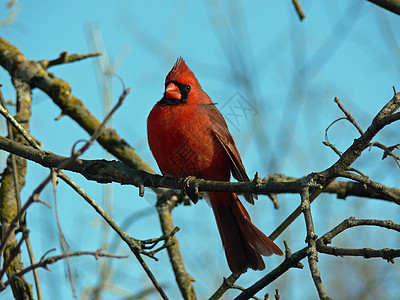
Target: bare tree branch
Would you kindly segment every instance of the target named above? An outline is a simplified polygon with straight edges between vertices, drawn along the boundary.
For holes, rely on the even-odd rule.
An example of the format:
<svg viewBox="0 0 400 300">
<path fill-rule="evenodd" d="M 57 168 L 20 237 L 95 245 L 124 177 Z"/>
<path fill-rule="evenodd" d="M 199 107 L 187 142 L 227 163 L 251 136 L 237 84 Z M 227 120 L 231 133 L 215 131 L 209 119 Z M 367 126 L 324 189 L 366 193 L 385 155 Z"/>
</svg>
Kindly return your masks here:
<svg viewBox="0 0 400 300">
<path fill-rule="evenodd" d="M 69 164 L 65 169 L 71 171 L 81 174 L 87 179 L 103 183 L 115 182 L 123 184 L 130 184 L 140 188 L 142 186 L 164 188 L 182 189 L 184 186 L 184 179 L 179 179 L 170 177 L 151 174 L 144 171 L 132 169 L 117 161 L 95 160 L 88 160 L 80 159 Z M 200 179 L 192 179 L 187 183 L 189 188 L 193 190 L 197 188 L 199 192 L 204 191 L 217 191 L 243 193 L 267 194 L 272 193 L 300 193 L 302 178 L 289 177 L 279 174 L 274 174 L 257 183 L 253 182 L 248 183 L 236 182 L 224 182 L 208 181 Z M 362 183 L 337 181 L 333 182 L 326 188 L 325 192 L 329 193 L 336 194 L 338 198 L 344 199 L 349 196 L 357 196 L 376 199 L 380 199 L 393 202 L 400 203 L 400 190 L 396 188 L 390 188 L 359 176 L 351 173 L 343 173 L 342 176 Z M 58 166 L 69 158 L 46 151 L 33 149 L 0 136 L 0 149 L 9 152 L 36 162 L 45 167 L 52 168 Z M 367 182 L 367 186 L 363 185 Z"/>
</svg>

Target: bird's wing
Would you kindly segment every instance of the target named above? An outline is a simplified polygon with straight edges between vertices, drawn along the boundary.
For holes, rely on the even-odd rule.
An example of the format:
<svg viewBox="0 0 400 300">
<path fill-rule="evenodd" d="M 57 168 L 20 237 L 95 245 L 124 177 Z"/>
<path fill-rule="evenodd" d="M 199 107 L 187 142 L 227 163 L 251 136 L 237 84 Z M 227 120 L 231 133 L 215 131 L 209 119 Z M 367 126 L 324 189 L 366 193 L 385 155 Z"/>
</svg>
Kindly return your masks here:
<svg viewBox="0 0 400 300">
<path fill-rule="evenodd" d="M 206 109 L 212 121 L 211 130 L 213 134 L 222 147 L 225 152 L 228 156 L 230 160 L 231 164 L 231 170 L 233 177 L 239 181 L 244 182 L 251 182 L 246 172 L 245 168 L 243 164 L 238 150 L 232 137 L 230 133 L 227 125 L 222 115 L 216 107 L 214 103 L 207 105 L 211 106 Z M 244 193 L 245 198 L 249 203 L 254 204 L 254 198 L 253 194 L 249 193 Z"/>
</svg>

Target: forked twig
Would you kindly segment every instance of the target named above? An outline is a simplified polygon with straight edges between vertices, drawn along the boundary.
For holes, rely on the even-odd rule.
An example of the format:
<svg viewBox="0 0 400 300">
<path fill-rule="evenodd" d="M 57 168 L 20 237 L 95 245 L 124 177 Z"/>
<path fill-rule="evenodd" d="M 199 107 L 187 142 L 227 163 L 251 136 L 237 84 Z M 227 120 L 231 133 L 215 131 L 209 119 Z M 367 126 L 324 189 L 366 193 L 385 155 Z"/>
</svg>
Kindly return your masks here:
<svg viewBox="0 0 400 300">
<path fill-rule="evenodd" d="M 84 54 L 74 54 L 68 55 L 68 51 L 63 51 L 59 56 L 59 57 L 53 60 L 40 60 L 39 62 L 43 67 L 43 68 L 47 69 L 53 66 L 63 64 L 75 62 L 81 60 L 92 57 L 96 57 L 102 55 L 100 52 Z"/>
<path fill-rule="evenodd" d="M 345 115 L 347 120 L 355 126 L 360 134 L 361 135 L 365 134 L 364 133 L 364 132 L 361 128 L 357 123 L 350 113 L 346 110 L 340 102 L 339 98 L 337 97 L 335 97 L 334 102 L 337 104 L 340 109 Z"/>
</svg>

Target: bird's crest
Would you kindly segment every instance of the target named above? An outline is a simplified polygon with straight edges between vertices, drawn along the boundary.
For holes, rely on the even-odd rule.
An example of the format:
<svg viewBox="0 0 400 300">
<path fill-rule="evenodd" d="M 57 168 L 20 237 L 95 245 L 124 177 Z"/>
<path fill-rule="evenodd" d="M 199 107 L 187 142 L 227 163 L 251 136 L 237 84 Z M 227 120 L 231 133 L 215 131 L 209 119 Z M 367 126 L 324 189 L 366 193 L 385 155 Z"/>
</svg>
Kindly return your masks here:
<svg viewBox="0 0 400 300">
<path fill-rule="evenodd" d="M 171 70 L 168 74 L 165 81 L 166 83 L 171 81 L 175 81 L 179 82 L 183 84 L 198 84 L 198 82 L 194 74 L 189 68 L 186 64 L 184 59 L 181 57 L 179 57 Z"/>
</svg>

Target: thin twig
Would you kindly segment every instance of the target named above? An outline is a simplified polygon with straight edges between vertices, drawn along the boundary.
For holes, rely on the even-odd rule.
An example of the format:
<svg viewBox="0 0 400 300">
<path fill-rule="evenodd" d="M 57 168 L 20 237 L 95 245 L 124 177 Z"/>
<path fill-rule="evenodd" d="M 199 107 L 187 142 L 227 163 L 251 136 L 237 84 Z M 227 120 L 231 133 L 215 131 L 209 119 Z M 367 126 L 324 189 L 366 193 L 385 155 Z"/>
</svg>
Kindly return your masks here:
<svg viewBox="0 0 400 300">
<path fill-rule="evenodd" d="M 17 255 L 19 254 L 22 243 L 24 242 L 29 233 L 29 230 L 25 230 L 20 240 L 17 244 L 13 251 L 8 258 L 4 263 L 0 271 L 0 283 L 2 280 L 2 278 L 8 268 Z"/>
<path fill-rule="evenodd" d="M 363 219 L 356 219 L 356 217 L 350 217 L 343 221 L 338 225 L 328 232 L 323 235 L 320 239 L 323 243 L 327 244 L 331 244 L 332 239 L 347 229 L 352 228 L 358 226 L 375 226 L 384 228 L 396 231 L 400 233 L 400 224 L 395 223 L 391 220 L 385 220 Z"/>
<path fill-rule="evenodd" d="M 41 287 L 40 283 L 39 276 L 37 269 L 33 269 L 33 274 L 35 283 L 37 298 L 38 300 L 42 300 L 42 294 Z M 31 265 L 37 264 L 36 263 L 35 258 L 33 254 L 33 249 L 30 241 L 29 234 L 25 240 L 25 243 L 28 250 L 30 261 Z M 32 254 L 32 255 L 30 254 L 31 252 Z"/>
<path fill-rule="evenodd" d="M 10 115 L 3 103 L 0 106 L 0 113 L 6 118 L 8 122 L 10 122 L 29 143 L 30 145 L 36 149 L 40 149 L 39 145 L 37 143 L 23 127 L 23 126 L 20 125 L 18 121 L 16 121 L 14 117 L 13 118 L 11 114 Z"/>
<path fill-rule="evenodd" d="M 384 195 L 392 199 L 396 204 L 400 205 L 400 195 L 397 194 L 396 191 L 389 188 L 379 183 L 375 182 L 364 176 L 361 176 L 350 172 L 344 171 L 338 173 L 339 177 L 344 177 L 356 181 L 372 188 L 377 193 L 383 194 Z"/>
<path fill-rule="evenodd" d="M 48 270 L 50 270 L 48 265 L 52 264 L 60 260 L 65 259 L 69 257 L 80 256 L 87 255 L 94 256 L 96 260 L 100 257 L 114 258 L 118 258 L 120 259 L 124 258 L 128 258 L 128 256 L 121 256 L 108 253 L 103 253 L 102 250 L 104 249 L 99 249 L 95 252 L 91 251 L 78 251 L 67 253 L 60 255 L 50 257 L 45 259 L 44 257 L 48 252 L 41 258 L 39 262 L 24 269 L 17 273 L 12 277 L 7 280 L 3 285 L 3 289 L 9 285 L 14 279 L 24 275 L 34 269 L 41 268 Z"/>
<path fill-rule="evenodd" d="M 381 258 L 393 264 L 394 264 L 394 258 L 400 257 L 400 249 L 393 249 L 389 248 L 377 249 L 365 248 L 357 249 L 337 247 L 333 247 L 320 244 L 317 247 L 318 252 L 333 255 L 342 257 L 346 256 L 361 257 L 368 259 L 369 258 Z"/>
<path fill-rule="evenodd" d="M 128 94 L 129 94 L 130 90 L 129 88 L 125 88 L 125 85 L 121 78 L 117 75 L 116 76 L 121 79 L 123 86 L 123 91 L 114 107 L 112 109 L 106 116 L 103 121 L 93 134 L 91 137 L 81 148 L 71 155 L 71 160 L 74 160 L 83 154 L 94 142 L 100 135 L 105 127 L 106 124 L 111 118 L 115 112 L 123 103 L 123 102 Z M 57 168 L 62 170 L 62 167 Z"/>
<path fill-rule="evenodd" d="M 307 256 L 308 252 L 308 247 L 306 247 L 289 256 L 286 256 L 284 261 L 274 269 L 267 274 L 248 288 L 235 298 L 235 300 L 243 300 L 248 299 L 253 296 L 262 289 L 264 288 L 283 274 L 287 271 L 292 268 L 299 268 L 299 262 Z"/>
<path fill-rule="evenodd" d="M 333 144 L 332 144 L 328 141 L 322 141 L 322 143 L 326 146 L 330 147 L 340 158 L 342 154 Z"/>
<path fill-rule="evenodd" d="M 362 134 L 363 136 L 364 132 L 361 128 L 357 123 L 350 113 L 346 110 L 340 102 L 339 98 L 337 97 L 335 97 L 334 101 L 338 106 L 340 109 L 345 115 L 347 120 L 353 124 L 357 129 L 361 136 Z"/>
<path fill-rule="evenodd" d="M 301 204 L 278 226 L 269 236 L 270 239 L 274 240 L 292 223 L 301 213 Z M 319 186 L 314 190 L 309 199 L 310 203 L 312 203 L 325 189 L 330 184 L 336 179 L 334 178 L 331 179 L 325 182 L 323 186 Z M 314 175 L 317 176 L 317 174 Z"/>
<path fill-rule="evenodd" d="M 387 156 L 391 156 L 395 161 L 400 168 L 400 156 L 397 155 L 392 152 L 394 149 L 398 149 L 400 145 L 400 144 L 398 144 L 388 147 L 378 142 L 372 142 L 369 149 L 372 150 L 370 149 L 374 146 L 384 150 L 383 157 L 382 155 L 382 160 L 386 158 Z"/>
<path fill-rule="evenodd" d="M 69 244 L 68 243 L 62 230 L 61 224 L 58 211 L 57 190 L 58 181 L 57 174 L 58 173 L 55 169 L 51 169 L 51 180 L 53 189 L 54 205 L 54 209 L 59 237 L 59 242 L 61 249 L 62 253 L 65 255 L 67 254 L 70 248 Z M 75 287 L 74 272 L 73 274 L 74 268 L 68 257 L 67 255 L 65 259 L 66 263 L 67 275 L 72 291 L 72 292 L 74 296 L 76 291 Z"/>
<path fill-rule="evenodd" d="M 359 175 L 363 177 L 368 178 L 368 176 L 359 170 L 354 168 L 348 168 L 348 170 L 346 171 L 358 173 Z"/>
<path fill-rule="evenodd" d="M 310 205 L 309 190 L 308 186 L 304 186 L 301 195 L 301 208 L 304 215 L 306 227 L 307 235 L 306 241 L 308 244 L 308 260 L 311 273 L 312 277 L 318 293 L 320 299 L 330 299 L 327 294 L 323 285 L 320 272 L 317 264 L 318 260 L 318 254 L 316 246 L 316 239 L 317 237 L 315 233 L 313 221 L 311 211 Z"/>
<path fill-rule="evenodd" d="M 332 126 L 337 122 L 341 120 L 345 120 L 348 118 L 344 117 L 340 117 L 342 118 L 339 118 L 332 122 L 325 130 L 325 138 L 326 142 L 330 143 L 329 140 L 328 136 L 328 132 L 331 126 Z"/>
<path fill-rule="evenodd" d="M 229 287 L 232 289 L 241 290 L 239 291 L 243 291 L 246 289 L 238 285 L 233 284 Z M 260 300 L 262 299 L 255 296 L 251 296 L 249 299 Z"/>
<path fill-rule="evenodd" d="M 68 55 L 68 51 L 63 51 L 57 59 L 51 60 L 42 60 L 38 62 L 43 66 L 43 68 L 47 69 L 53 66 L 63 64 L 75 62 L 81 60 L 92 57 L 96 57 L 102 55 L 100 52 L 84 54 L 74 54 Z"/>
<path fill-rule="evenodd" d="M 240 276 L 242 274 L 237 273 L 233 273 L 227 278 L 223 277 L 223 282 L 222 284 L 214 293 L 209 299 L 210 300 L 215 300 L 220 299 L 225 292 L 229 289 Z"/>
</svg>

